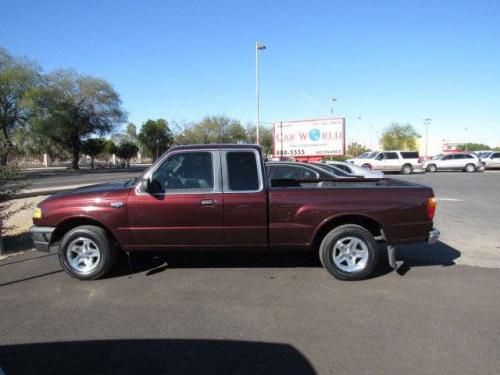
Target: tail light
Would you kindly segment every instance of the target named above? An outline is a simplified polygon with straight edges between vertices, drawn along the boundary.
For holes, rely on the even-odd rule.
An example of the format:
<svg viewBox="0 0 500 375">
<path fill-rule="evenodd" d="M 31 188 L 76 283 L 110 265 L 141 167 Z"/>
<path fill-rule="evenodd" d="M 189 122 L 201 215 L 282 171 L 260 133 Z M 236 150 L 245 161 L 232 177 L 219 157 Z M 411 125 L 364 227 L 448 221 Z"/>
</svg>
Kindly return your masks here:
<svg viewBox="0 0 500 375">
<path fill-rule="evenodd" d="M 430 197 L 428 198 L 427 209 L 427 213 L 429 220 L 432 220 L 435 214 L 437 202 L 435 197 Z"/>
</svg>

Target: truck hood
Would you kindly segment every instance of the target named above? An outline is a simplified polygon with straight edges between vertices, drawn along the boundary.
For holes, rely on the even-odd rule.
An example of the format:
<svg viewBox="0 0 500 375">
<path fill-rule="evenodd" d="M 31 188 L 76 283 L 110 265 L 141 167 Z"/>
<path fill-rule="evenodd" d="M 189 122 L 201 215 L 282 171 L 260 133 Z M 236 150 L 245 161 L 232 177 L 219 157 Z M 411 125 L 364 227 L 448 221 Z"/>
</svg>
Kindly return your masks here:
<svg viewBox="0 0 500 375">
<path fill-rule="evenodd" d="M 81 196 L 86 198 L 95 197 L 103 197 L 111 193 L 118 192 L 121 190 L 127 190 L 131 188 L 131 185 L 126 185 L 126 181 L 121 182 L 114 182 L 92 185 L 75 189 L 68 191 L 54 194 L 45 200 L 47 201 L 52 200 L 60 198 L 73 197 Z"/>
</svg>

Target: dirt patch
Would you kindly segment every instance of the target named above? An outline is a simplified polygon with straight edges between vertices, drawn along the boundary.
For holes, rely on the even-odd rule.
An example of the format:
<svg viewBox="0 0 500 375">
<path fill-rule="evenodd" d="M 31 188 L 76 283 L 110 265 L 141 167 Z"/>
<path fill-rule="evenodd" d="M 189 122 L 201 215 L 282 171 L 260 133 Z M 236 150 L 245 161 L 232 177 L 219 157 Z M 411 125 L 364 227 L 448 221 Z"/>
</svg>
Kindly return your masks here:
<svg viewBox="0 0 500 375">
<path fill-rule="evenodd" d="M 3 233 L 3 237 L 4 253 L 10 253 L 24 251 L 32 249 L 33 245 L 27 230 L 33 225 L 32 218 L 33 211 L 37 204 L 47 197 L 45 196 L 39 196 L 35 197 L 25 198 L 13 200 L 11 210 L 15 210 L 28 203 L 29 208 L 23 210 L 10 217 L 6 222 L 6 227 L 12 228 Z"/>
</svg>

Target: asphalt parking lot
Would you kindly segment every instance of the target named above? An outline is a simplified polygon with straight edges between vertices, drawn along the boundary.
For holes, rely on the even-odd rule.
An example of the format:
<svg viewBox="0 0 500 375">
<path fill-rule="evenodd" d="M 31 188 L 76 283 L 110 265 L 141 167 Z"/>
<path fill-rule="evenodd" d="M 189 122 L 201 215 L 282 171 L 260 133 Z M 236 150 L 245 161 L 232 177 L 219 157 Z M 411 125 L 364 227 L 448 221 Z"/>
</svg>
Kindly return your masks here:
<svg viewBox="0 0 500 375">
<path fill-rule="evenodd" d="M 158 373 L 181 374 L 204 373 L 256 374 L 409 373 L 498 374 L 500 366 L 500 233 L 500 202 L 498 195 L 500 171 L 472 174 L 452 173 L 394 176 L 433 186 L 438 200 L 436 224 L 442 231 L 441 242 L 433 248 L 424 244 L 401 247 L 398 252 L 398 270 L 390 270 L 381 262 L 374 277 L 360 282 L 341 282 L 330 277 L 320 266 L 314 253 L 205 252 L 173 253 L 158 256 L 137 256 L 132 272 L 123 260 L 110 278 L 93 282 L 78 282 L 61 272 L 56 255 L 29 252 L 0 261 L 0 374 L 37 373 Z"/>
</svg>

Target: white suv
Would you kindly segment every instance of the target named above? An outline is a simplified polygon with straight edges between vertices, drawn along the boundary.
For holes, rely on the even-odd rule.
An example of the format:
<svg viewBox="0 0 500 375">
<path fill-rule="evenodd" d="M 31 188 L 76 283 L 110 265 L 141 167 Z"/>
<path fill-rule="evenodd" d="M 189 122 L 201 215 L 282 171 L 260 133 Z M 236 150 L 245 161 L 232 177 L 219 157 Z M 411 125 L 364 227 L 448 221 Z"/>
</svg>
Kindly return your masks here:
<svg viewBox="0 0 500 375">
<path fill-rule="evenodd" d="M 462 170 L 471 173 L 477 170 L 481 170 L 483 166 L 479 158 L 475 154 L 471 153 L 453 153 L 449 154 L 441 154 L 428 161 L 424 165 L 424 167 L 427 172 L 434 172 L 438 170 Z"/>
<path fill-rule="evenodd" d="M 395 151 L 383 151 L 372 154 L 370 158 L 359 159 L 355 159 L 353 164 L 374 170 L 400 172 L 404 174 L 411 174 L 414 169 L 423 168 L 419 160 L 419 154 L 415 151 Z"/>
<path fill-rule="evenodd" d="M 500 168 L 500 152 L 498 151 L 495 151 L 491 152 L 482 152 L 482 155 L 480 156 L 482 164 L 483 165 L 487 168 Z"/>
</svg>

